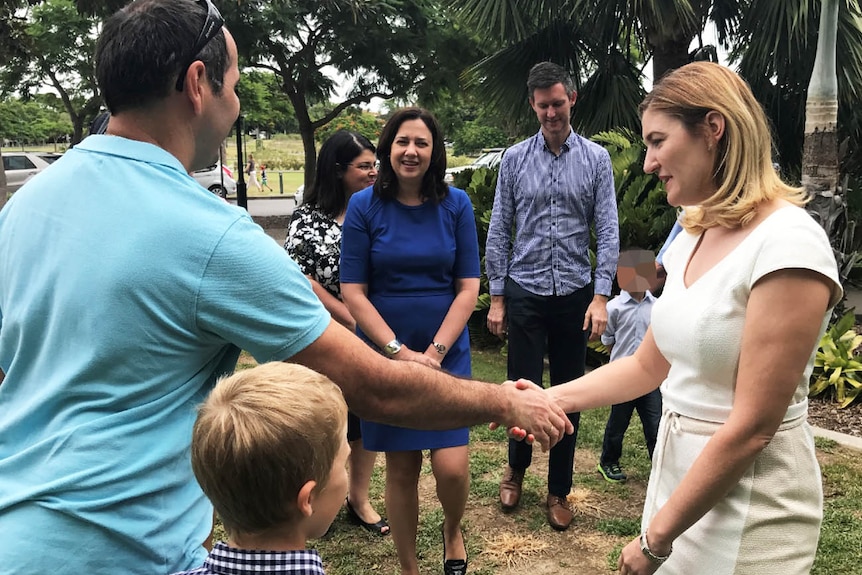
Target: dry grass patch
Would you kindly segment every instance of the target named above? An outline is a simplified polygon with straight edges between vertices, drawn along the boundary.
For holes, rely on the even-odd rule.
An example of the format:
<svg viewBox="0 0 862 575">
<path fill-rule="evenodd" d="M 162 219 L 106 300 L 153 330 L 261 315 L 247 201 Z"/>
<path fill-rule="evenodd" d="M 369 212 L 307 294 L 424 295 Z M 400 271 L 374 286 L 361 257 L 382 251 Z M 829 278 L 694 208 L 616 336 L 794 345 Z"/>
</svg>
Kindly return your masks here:
<svg viewBox="0 0 862 575">
<path fill-rule="evenodd" d="M 483 537 L 485 544 L 482 554 L 498 564 L 504 563 L 509 568 L 523 566 L 540 555 L 550 547 L 547 542 L 530 534 L 520 535 L 509 532 L 502 532 L 490 538 Z"/>
</svg>

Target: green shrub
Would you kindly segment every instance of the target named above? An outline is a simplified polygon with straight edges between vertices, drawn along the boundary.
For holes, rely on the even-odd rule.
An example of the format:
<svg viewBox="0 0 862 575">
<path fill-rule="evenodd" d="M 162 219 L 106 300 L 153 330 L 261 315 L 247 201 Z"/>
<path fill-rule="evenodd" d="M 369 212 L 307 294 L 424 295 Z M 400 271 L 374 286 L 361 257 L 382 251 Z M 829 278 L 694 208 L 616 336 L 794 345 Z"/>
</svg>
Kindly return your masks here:
<svg viewBox="0 0 862 575">
<path fill-rule="evenodd" d="M 484 148 L 499 147 L 504 147 L 507 143 L 507 136 L 505 132 L 499 128 L 487 125 L 478 120 L 473 120 L 464 123 L 460 130 L 453 136 L 454 146 L 455 153 L 459 155 L 478 152 Z"/>
<path fill-rule="evenodd" d="M 852 309 L 830 326 L 820 341 L 815 360 L 815 365 L 809 388 L 809 396 L 816 396 L 828 391 L 832 393 L 841 408 L 848 406 L 858 397 L 862 386 L 860 375 L 862 364 L 856 351 L 862 342 L 862 336 L 855 331 L 855 316 Z"/>
</svg>

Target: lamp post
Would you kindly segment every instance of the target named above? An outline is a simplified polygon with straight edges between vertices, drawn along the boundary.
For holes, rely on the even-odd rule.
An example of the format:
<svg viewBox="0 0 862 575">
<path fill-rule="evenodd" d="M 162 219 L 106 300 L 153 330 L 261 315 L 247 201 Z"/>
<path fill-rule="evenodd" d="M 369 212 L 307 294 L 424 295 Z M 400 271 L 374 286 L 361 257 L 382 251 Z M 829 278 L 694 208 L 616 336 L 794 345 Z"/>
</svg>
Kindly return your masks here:
<svg viewBox="0 0 862 575">
<path fill-rule="evenodd" d="M 242 130 L 243 118 L 240 114 L 235 123 L 238 168 L 237 189 L 237 205 L 248 210 L 247 188 L 244 177 L 243 152 L 243 145 Z"/>
</svg>

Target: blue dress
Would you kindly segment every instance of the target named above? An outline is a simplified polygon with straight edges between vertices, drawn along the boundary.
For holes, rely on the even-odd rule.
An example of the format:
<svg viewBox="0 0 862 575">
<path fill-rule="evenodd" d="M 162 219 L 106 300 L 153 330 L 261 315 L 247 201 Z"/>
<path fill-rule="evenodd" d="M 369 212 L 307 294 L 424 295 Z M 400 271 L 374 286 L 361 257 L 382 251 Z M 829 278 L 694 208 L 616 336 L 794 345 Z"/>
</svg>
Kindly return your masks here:
<svg viewBox="0 0 862 575">
<path fill-rule="evenodd" d="M 464 191 L 450 187 L 447 197 L 438 205 L 428 202 L 418 206 L 407 206 L 395 200 L 385 201 L 373 194 L 373 188 L 369 187 L 353 195 L 350 199 L 342 230 L 341 279 L 342 283 L 362 283 L 368 285 L 368 298 L 399 339 L 412 350 L 422 353 L 428 348 L 454 300 L 456 279 L 475 278 L 480 276 L 477 235 L 471 202 Z M 466 445 L 469 439 L 468 428 L 440 431 L 423 431 L 381 424 L 362 420 L 363 447 L 373 451 L 400 451 L 430 449 Z M 469 335 L 466 327 L 443 359 L 442 366 L 445 371 L 460 376 L 469 376 L 471 372 Z M 358 328 L 358 335 L 374 346 Z"/>
</svg>

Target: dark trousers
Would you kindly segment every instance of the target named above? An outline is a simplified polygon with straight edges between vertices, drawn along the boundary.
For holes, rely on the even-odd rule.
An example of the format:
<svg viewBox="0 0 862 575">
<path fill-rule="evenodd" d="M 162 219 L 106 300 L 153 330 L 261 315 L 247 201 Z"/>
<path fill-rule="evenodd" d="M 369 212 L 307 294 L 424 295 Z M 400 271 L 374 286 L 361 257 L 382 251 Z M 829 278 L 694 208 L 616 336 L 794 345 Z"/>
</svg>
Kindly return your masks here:
<svg viewBox="0 0 862 575">
<path fill-rule="evenodd" d="M 584 316 L 593 296 L 593 287 L 589 285 L 568 296 L 538 296 L 527 291 L 510 279 L 506 282 L 505 297 L 508 326 L 508 379 L 528 379 L 541 387 L 546 350 L 549 361 L 551 386 L 567 382 L 584 375 L 586 351 L 587 332 L 583 331 Z M 566 497 L 571 490 L 575 447 L 578 433 L 580 413 L 567 414 L 574 427 L 574 433 L 563 437 L 549 452 L 548 490 L 551 495 Z M 508 458 L 510 467 L 520 470 L 526 469 L 531 463 L 533 447 L 522 441 L 509 440 Z"/>
<path fill-rule="evenodd" d="M 636 409 L 641 421 L 650 459 L 652 458 L 656 442 L 662 407 L 662 399 L 660 390 L 656 389 L 651 392 L 633 400 L 619 404 L 613 405 L 606 426 L 600 463 L 605 464 L 619 463 L 622 452 L 624 434 L 628 428 L 633 413 Z"/>
</svg>

